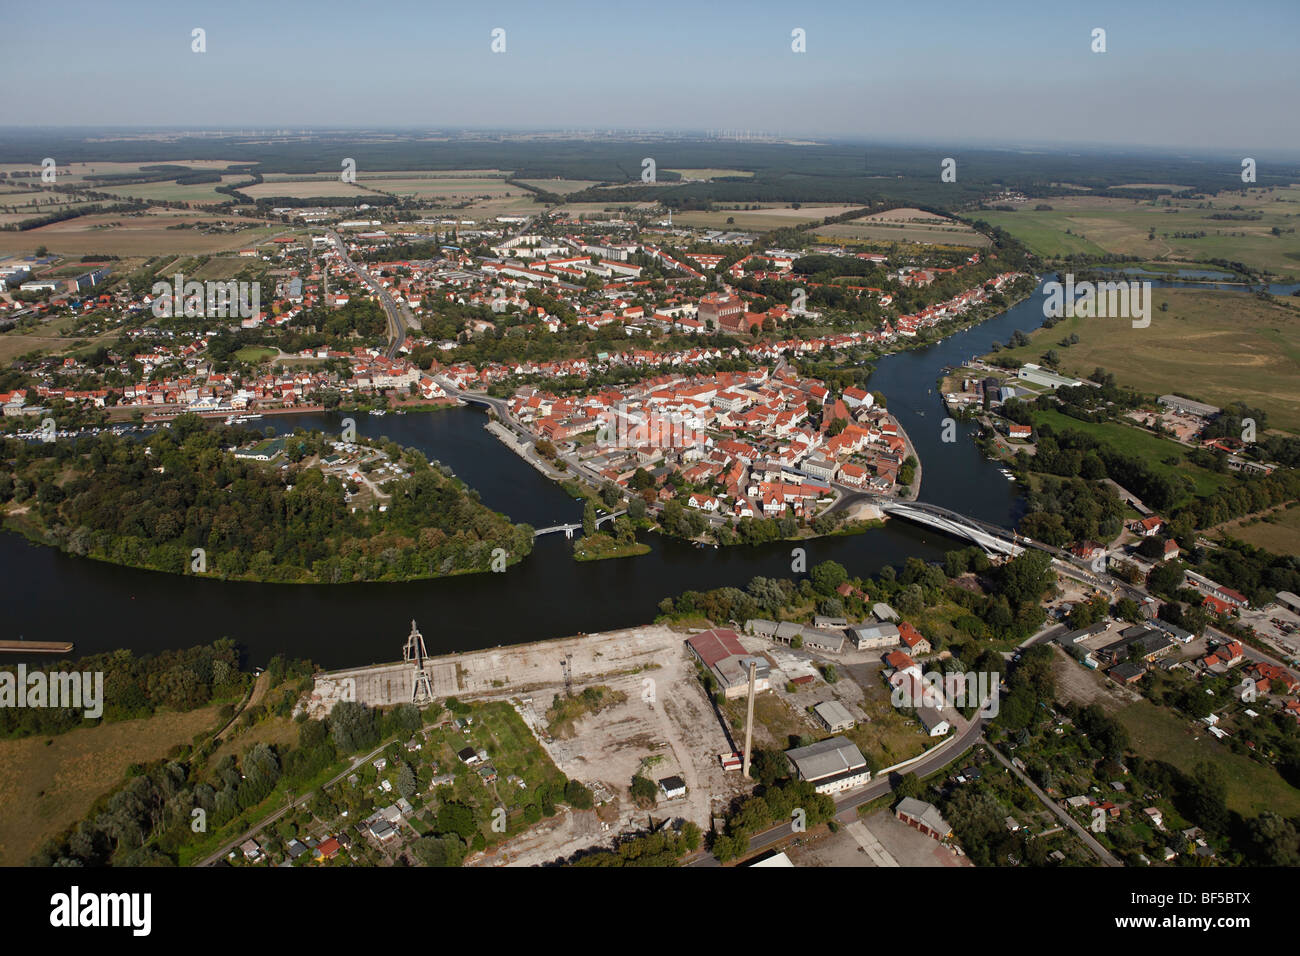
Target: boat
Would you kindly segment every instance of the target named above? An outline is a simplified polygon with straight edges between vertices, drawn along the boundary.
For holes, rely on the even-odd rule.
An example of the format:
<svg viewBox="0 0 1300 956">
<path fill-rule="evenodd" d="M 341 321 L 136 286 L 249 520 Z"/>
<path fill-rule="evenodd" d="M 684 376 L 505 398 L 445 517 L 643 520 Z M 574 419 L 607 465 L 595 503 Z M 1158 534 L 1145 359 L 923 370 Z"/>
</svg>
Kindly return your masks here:
<svg viewBox="0 0 1300 956">
<path fill-rule="evenodd" d="M 378 417 L 383 416 L 386 414 L 385 410 L 379 409 L 369 411 L 369 415 Z"/>
</svg>

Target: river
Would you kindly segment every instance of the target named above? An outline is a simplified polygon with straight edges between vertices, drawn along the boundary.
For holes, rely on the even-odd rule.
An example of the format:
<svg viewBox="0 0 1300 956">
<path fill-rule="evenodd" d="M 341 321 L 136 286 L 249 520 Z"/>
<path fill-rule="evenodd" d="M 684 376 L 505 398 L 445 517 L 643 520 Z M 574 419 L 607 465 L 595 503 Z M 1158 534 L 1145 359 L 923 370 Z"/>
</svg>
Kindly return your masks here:
<svg viewBox="0 0 1300 956">
<path fill-rule="evenodd" d="M 663 597 L 728 585 L 742 587 L 755 575 L 791 577 L 791 543 L 703 550 L 653 533 L 642 536 L 653 551 L 635 558 L 577 563 L 563 534 L 542 536 L 530 557 L 504 571 L 409 583 L 299 586 L 228 582 L 131 569 L 73 557 L 29 542 L 15 534 L 0 534 L 0 568 L 4 568 L 0 633 L 7 638 L 75 641 L 77 655 L 123 647 L 146 653 L 232 638 L 246 647 L 248 664 L 263 665 L 275 654 L 309 658 L 321 667 L 334 668 L 398 659 L 411 619 L 417 620 L 431 654 L 445 653 L 609 630 L 649 622 Z M 987 352 L 993 342 L 1006 342 L 1015 330 L 1030 332 L 1043 322 L 1041 284 L 1033 295 L 999 316 L 926 347 L 882 357 L 868 387 L 881 392 L 910 437 L 924 466 L 921 500 L 1008 527 L 1015 523 L 1023 506 L 1017 488 L 969 440 L 977 425 L 958 425 L 957 442 L 942 442 L 944 410 L 935 382 L 943 369 Z M 484 431 L 486 413 L 475 406 L 400 416 L 353 415 L 360 435 L 389 437 L 451 467 L 491 507 L 536 527 L 580 519 L 582 506 Z M 831 558 L 845 565 L 852 575 L 870 575 L 913 556 L 932 561 L 964 542 L 900 520 L 861 534 L 804 541 L 808 566 Z M 263 418 L 282 434 L 298 425 L 338 431 L 342 414 Z"/>
</svg>

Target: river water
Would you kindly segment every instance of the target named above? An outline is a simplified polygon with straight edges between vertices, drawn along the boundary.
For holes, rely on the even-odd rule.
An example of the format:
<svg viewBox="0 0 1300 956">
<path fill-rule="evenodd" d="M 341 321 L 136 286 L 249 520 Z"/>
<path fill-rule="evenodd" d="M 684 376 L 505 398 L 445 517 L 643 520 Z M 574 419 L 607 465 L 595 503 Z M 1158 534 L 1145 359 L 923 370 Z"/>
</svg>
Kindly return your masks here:
<svg viewBox="0 0 1300 956">
<path fill-rule="evenodd" d="M 744 585 L 755 575 L 791 577 L 791 543 L 703 550 L 653 533 L 642 537 L 654 550 L 636 558 L 577 563 L 563 534 L 543 535 L 528 558 L 501 574 L 488 573 L 409 583 L 296 586 L 227 582 L 136 570 L 73 557 L 27 542 L 16 534 L 0 534 L 0 635 L 7 638 L 74 640 L 77 655 L 123 647 L 142 653 L 185 647 L 229 636 L 244 645 L 249 664 L 263 664 L 278 652 L 333 668 L 398 659 L 412 618 L 418 622 L 431 654 L 470 650 L 638 625 L 652 619 L 662 598 L 687 590 Z M 868 387 L 881 391 L 913 442 L 923 466 L 921 500 L 1009 527 L 1023 507 L 1015 486 L 979 454 L 969 436 L 975 425 L 958 425 L 956 442 L 942 442 L 944 410 L 936 383 L 942 369 L 987 352 L 993 342 L 1006 342 L 1014 330 L 1029 332 L 1043 321 L 1041 285 L 1034 295 L 999 316 L 928 347 L 881 358 Z M 353 415 L 359 434 L 392 438 L 448 465 L 493 508 L 537 527 L 581 519 L 581 506 L 485 431 L 486 413 L 475 406 L 399 416 Z M 852 575 L 870 575 L 913 556 L 932 561 L 965 542 L 901 521 L 889 521 L 886 527 L 859 534 L 804 542 L 809 566 L 829 558 L 843 563 Z M 263 418 L 281 433 L 299 426 L 339 431 L 340 414 Z"/>
</svg>

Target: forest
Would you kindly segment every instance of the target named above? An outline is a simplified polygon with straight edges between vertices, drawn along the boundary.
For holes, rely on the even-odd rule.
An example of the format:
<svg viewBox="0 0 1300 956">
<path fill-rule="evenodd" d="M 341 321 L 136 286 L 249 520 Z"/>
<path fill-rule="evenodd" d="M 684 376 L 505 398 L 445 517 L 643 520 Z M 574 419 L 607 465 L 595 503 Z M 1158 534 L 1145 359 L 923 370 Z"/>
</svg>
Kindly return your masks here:
<svg viewBox="0 0 1300 956">
<path fill-rule="evenodd" d="M 328 449 L 321 434 L 300 432 L 285 439 L 286 467 L 235 458 L 228 448 L 262 436 L 239 429 L 210 428 L 199 417 L 186 414 L 141 442 L 109 434 L 38 445 L 9 439 L 0 448 L 0 504 L 5 505 L 5 526 L 74 555 L 170 573 L 200 573 L 219 578 L 288 583 L 334 583 L 409 580 L 490 569 L 495 548 L 505 550 L 507 564 L 523 559 L 532 549 L 532 528 L 512 523 L 480 503 L 477 494 L 441 467 L 431 466 L 419 452 L 387 443 L 390 459 L 401 460 L 411 473 L 384 486 L 391 499 L 385 512 L 349 508 L 344 483 L 305 463 Z M 203 549 L 202 569 L 194 549 Z"/>
</svg>

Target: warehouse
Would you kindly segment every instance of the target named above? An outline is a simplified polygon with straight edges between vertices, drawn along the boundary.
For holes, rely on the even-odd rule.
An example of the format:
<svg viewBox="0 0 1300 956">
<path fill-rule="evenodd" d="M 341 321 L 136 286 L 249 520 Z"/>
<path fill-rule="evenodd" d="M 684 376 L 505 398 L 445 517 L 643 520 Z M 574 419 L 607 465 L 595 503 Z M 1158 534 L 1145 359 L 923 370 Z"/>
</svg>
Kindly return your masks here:
<svg viewBox="0 0 1300 956">
<path fill-rule="evenodd" d="M 856 626 L 848 629 L 858 650 L 876 649 L 900 645 L 901 633 L 897 625 L 890 623 L 879 623 Z"/>
<path fill-rule="evenodd" d="M 719 628 L 697 634 L 688 639 L 686 643 L 694 654 L 714 676 L 728 700 L 747 695 L 749 665 L 752 660 L 756 665 L 756 692 L 769 689 L 770 666 L 762 656 L 749 654 L 744 648 L 735 632 L 729 629 Z"/>
<path fill-rule="evenodd" d="M 843 737 L 831 737 L 814 744 L 790 750 L 786 755 L 799 779 L 813 783 L 818 793 L 831 794 L 869 783 L 871 775 L 865 759 L 855 744 Z"/>
<path fill-rule="evenodd" d="M 1215 406 L 1170 394 L 1159 396 L 1158 403 L 1176 411 L 1206 419 L 1214 418 L 1220 414 L 1221 409 Z"/>
<path fill-rule="evenodd" d="M 815 705 L 813 709 L 818 719 L 827 730 L 834 733 L 850 729 L 854 726 L 855 720 L 850 712 L 838 700 L 830 700 Z"/>
</svg>

